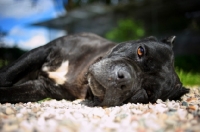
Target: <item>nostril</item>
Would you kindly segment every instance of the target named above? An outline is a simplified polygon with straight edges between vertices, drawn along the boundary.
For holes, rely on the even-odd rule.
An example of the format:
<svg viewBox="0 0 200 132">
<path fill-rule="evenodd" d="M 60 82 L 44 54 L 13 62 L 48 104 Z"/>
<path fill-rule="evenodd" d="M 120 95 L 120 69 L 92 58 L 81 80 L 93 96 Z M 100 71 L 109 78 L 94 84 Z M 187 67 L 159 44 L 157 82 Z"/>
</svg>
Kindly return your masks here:
<svg viewBox="0 0 200 132">
<path fill-rule="evenodd" d="M 117 88 L 119 90 L 124 90 L 122 91 L 129 89 L 127 88 L 131 88 L 133 80 L 132 81 L 131 74 L 130 75 L 129 70 L 124 68 L 124 69 L 122 68 L 120 69 L 116 69 L 116 71 L 114 75 L 115 75 L 115 79 L 112 81 L 114 82 L 112 82 L 116 89 Z"/>
<path fill-rule="evenodd" d="M 118 75 L 117 73 L 119 79 L 123 79 L 124 77 L 124 73 L 122 71 L 118 71 Z"/>
<path fill-rule="evenodd" d="M 126 88 L 126 86 L 125 85 L 121 85 L 121 87 L 120 87 L 122 90 Z"/>
</svg>

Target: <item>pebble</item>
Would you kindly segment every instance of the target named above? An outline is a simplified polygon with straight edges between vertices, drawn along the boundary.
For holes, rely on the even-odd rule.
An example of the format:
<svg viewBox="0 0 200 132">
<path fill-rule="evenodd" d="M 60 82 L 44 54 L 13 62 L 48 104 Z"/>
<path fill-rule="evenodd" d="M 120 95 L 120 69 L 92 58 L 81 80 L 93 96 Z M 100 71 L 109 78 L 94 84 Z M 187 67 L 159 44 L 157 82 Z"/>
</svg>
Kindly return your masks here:
<svg viewBox="0 0 200 132">
<path fill-rule="evenodd" d="M 121 106 L 109 107 L 94 107 L 92 102 L 88 100 L 78 100 L 72 101 L 62 100 L 58 101 L 54 100 L 46 100 L 38 102 L 33 102 L 12 104 L 8 103 L 4 104 L 0 104 L 0 131 L 5 132 L 42 132 L 46 131 L 57 132 L 63 132 L 67 131 L 72 132 L 97 131 L 114 132 L 129 131 L 154 132 L 177 131 L 198 132 L 200 129 L 200 88 L 193 88 L 189 94 L 183 96 L 181 101 L 163 101 L 159 99 L 153 105 L 152 103 L 146 104 L 136 103 L 138 104 L 129 103 Z"/>
<path fill-rule="evenodd" d="M 3 131 L 8 132 L 10 132 L 18 130 L 18 124 L 11 124 L 13 125 L 8 124 L 4 124 L 3 129 L 2 127 Z"/>
<path fill-rule="evenodd" d="M 192 111 L 197 111 L 198 109 L 198 105 L 191 105 L 187 108 Z"/>
<path fill-rule="evenodd" d="M 182 102 L 182 106 L 184 106 L 188 107 L 188 103 L 184 101 Z"/>
<path fill-rule="evenodd" d="M 9 107 L 7 109 L 6 107 L 5 113 L 8 115 L 14 114 L 15 112 L 15 110 Z"/>
</svg>

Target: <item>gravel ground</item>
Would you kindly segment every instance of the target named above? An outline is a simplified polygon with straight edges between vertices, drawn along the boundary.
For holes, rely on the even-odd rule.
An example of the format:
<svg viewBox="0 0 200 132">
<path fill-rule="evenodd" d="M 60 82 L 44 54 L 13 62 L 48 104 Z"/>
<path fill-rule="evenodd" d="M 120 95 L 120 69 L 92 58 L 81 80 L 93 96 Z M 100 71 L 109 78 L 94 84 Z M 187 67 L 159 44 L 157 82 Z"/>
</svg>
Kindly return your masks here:
<svg viewBox="0 0 200 132">
<path fill-rule="evenodd" d="M 76 100 L 72 102 L 71 101 L 61 100 L 62 101 L 51 100 L 35 103 L 22 103 L 12 104 L 8 103 L 4 104 L 0 104 L 0 132 L 68 132 L 77 132 L 81 131 L 86 132 L 100 131 L 111 132 L 119 131 L 144 132 L 169 132 L 173 131 L 180 132 L 185 131 L 187 132 L 200 131 L 200 88 L 193 88 L 189 94 L 183 96 L 182 101 L 167 101 L 157 100 L 157 103 L 153 104 L 135 104 L 129 103 L 122 106 L 110 107 L 105 108 L 99 107 L 93 107 L 92 101 L 84 100 Z"/>
</svg>

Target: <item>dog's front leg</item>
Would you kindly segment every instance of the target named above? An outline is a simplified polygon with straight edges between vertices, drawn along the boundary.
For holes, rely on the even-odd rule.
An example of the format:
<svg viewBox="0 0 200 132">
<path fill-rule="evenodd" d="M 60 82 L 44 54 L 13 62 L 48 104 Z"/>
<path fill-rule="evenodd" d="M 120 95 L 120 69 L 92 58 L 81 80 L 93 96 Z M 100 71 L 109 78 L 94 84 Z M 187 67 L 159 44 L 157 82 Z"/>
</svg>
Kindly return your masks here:
<svg viewBox="0 0 200 132">
<path fill-rule="evenodd" d="M 43 85 L 43 82 L 39 80 L 34 80 L 36 81 L 29 81 L 20 85 L 15 86 L 11 87 L 0 87 L 0 103 L 4 103 L 8 102 L 11 103 L 24 102 L 28 102 L 37 101 L 48 97 L 48 93 Z"/>
<path fill-rule="evenodd" d="M 1 69 L 0 70 L 0 87 L 8 87 L 12 86 L 20 79 L 21 79 L 28 74 L 33 71 L 35 71 L 40 68 L 41 68 L 42 64 L 45 62 L 48 55 L 50 51 L 50 46 L 46 45 L 41 47 L 40 47 L 30 51 L 21 56 L 19 59 L 12 63 L 7 66 L 6 66 Z"/>
</svg>

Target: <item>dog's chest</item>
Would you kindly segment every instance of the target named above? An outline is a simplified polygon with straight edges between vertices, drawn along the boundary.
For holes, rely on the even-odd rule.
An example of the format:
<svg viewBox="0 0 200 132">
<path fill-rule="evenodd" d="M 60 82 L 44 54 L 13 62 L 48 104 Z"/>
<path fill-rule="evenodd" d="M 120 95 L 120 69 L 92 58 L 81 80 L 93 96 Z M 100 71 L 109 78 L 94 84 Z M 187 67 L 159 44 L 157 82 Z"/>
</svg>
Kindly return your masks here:
<svg viewBox="0 0 200 132">
<path fill-rule="evenodd" d="M 42 69 L 43 72 L 47 73 L 49 78 L 53 80 L 54 80 L 54 82 L 58 85 L 62 85 L 67 81 L 67 77 L 66 76 L 69 70 L 69 61 L 67 60 L 63 61 L 55 70 L 50 70 L 52 69 L 48 66 L 44 66 Z"/>
</svg>

